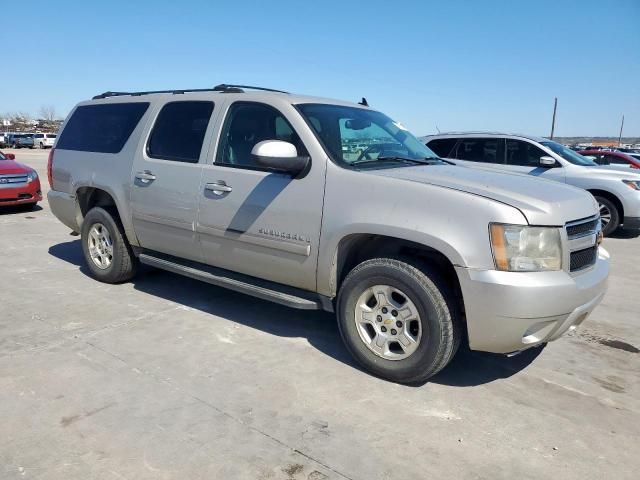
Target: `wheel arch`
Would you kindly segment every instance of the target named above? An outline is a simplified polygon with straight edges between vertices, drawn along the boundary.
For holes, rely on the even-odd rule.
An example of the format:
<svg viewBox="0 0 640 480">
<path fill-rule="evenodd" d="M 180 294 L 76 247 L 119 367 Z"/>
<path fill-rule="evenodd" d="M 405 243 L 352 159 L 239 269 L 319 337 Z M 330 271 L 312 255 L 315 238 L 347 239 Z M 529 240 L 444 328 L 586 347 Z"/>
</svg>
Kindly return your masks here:
<svg viewBox="0 0 640 480">
<path fill-rule="evenodd" d="M 609 200 L 615 205 L 618 211 L 621 222 L 624 217 L 624 208 L 622 203 L 618 197 L 614 194 L 610 192 L 605 190 L 595 189 L 588 189 L 586 190 L 594 196 L 600 196 Z"/>
<path fill-rule="evenodd" d="M 464 319 L 464 303 L 460 283 L 455 268 L 457 261 L 453 260 L 439 249 L 422 243 L 394 236 L 369 233 L 348 234 L 339 241 L 335 254 L 331 276 L 331 285 L 334 296 L 338 292 L 344 279 L 351 270 L 357 265 L 372 258 L 385 257 L 401 259 L 412 263 L 416 266 L 427 265 L 436 270 L 451 289 L 454 294 L 461 313 Z"/>
</svg>

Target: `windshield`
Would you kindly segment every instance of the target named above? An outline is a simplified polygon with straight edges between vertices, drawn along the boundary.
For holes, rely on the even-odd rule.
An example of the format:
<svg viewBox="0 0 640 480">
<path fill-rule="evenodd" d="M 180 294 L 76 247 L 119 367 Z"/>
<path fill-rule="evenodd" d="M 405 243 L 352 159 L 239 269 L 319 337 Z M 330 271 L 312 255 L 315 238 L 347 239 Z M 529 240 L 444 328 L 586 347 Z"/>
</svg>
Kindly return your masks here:
<svg viewBox="0 0 640 480">
<path fill-rule="evenodd" d="M 415 164 L 424 159 L 432 159 L 437 163 L 443 163 L 434 152 L 429 149 L 401 125 L 380 112 L 364 109 L 327 104 L 302 104 L 297 106 L 333 159 L 342 166 L 351 167 L 384 168 Z"/>
<path fill-rule="evenodd" d="M 597 163 L 590 159 L 586 157 L 581 155 L 567 147 L 558 143 L 550 141 L 545 142 L 541 142 L 541 144 L 552 150 L 555 153 L 559 155 L 566 160 L 573 164 L 583 166 L 597 166 Z"/>
</svg>

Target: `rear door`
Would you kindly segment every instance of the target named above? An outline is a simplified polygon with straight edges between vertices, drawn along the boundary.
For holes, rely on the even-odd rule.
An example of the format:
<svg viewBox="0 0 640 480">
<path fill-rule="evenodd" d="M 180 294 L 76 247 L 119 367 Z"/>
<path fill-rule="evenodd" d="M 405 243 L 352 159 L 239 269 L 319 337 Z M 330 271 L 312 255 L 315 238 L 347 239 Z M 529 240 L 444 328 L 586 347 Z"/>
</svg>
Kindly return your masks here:
<svg viewBox="0 0 640 480">
<path fill-rule="evenodd" d="M 282 111 L 269 104 L 258 102 L 236 101 L 228 106 L 217 145 L 217 150 L 212 163 L 205 165 L 199 191 L 200 210 L 197 225 L 206 262 L 212 265 L 269 280 L 312 290 L 316 288 L 316 265 L 322 215 L 326 155 L 312 155 L 310 170 L 295 180 L 290 175 L 266 170 L 254 162 L 251 156 L 252 147 L 262 140 L 282 140 L 293 144 L 300 155 L 309 155 L 313 135 L 300 116 L 291 105 L 281 105 Z"/>
<path fill-rule="evenodd" d="M 505 170 L 506 166 L 504 160 L 504 139 L 493 137 L 461 137 L 455 148 L 455 162 L 464 165 L 472 167 L 481 167 L 487 169 Z"/>
<path fill-rule="evenodd" d="M 205 140 L 211 133 L 211 126 L 215 103 L 208 100 L 191 100 L 187 101 L 173 101 L 162 105 L 147 136 L 138 148 L 132 171 L 131 202 L 134 229 L 141 247 L 197 261 L 203 259 L 196 237 L 195 225 L 197 213 L 202 164 L 208 153 L 203 147 Z"/>
</svg>

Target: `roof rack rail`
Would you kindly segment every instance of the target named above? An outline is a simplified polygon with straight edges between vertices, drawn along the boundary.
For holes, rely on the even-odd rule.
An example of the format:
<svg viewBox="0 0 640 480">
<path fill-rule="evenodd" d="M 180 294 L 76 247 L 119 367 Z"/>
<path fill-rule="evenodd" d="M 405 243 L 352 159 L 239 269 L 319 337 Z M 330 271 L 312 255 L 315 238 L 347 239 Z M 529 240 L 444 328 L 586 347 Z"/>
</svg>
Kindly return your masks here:
<svg viewBox="0 0 640 480">
<path fill-rule="evenodd" d="M 100 99 L 117 96 L 138 96 L 150 94 L 168 93 L 175 94 L 183 94 L 189 92 L 198 92 L 215 91 L 214 89 L 208 88 L 201 89 L 183 89 L 163 90 L 149 91 L 127 92 L 116 92 L 108 91 L 98 95 L 94 96 L 93 99 Z"/>
<path fill-rule="evenodd" d="M 138 96 L 150 94 L 159 94 L 163 93 L 178 94 L 183 94 L 189 92 L 211 92 L 234 93 L 243 93 L 244 89 L 248 89 L 281 93 L 289 93 L 279 90 L 261 87 L 241 85 L 220 84 L 212 88 L 190 89 L 182 89 L 164 90 L 129 92 L 116 92 L 108 91 L 95 96 L 91 99 L 101 99 L 119 96 Z"/>
<path fill-rule="evenodd" d="M 243 93 L 245 88 L 246 89 L 256 90 L 270 92 L 283 93 L 288 94 L 289 92 L 284 91 L 280 90 L 262 87 L 254 86 L 243 85 L 229 84 L 221 84 L 216 86 L 213 90 L 228 93 Z"/>
</svg>

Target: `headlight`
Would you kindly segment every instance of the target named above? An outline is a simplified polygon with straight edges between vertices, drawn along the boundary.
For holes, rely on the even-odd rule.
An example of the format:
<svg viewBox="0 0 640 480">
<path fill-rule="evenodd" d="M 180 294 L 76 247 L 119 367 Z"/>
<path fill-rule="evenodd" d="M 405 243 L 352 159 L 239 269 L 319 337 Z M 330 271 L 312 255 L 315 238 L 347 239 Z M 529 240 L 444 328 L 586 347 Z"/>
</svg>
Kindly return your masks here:
<svg viewBox="0 0 640 480">
<path fill-rule="evenodd" d="M 629 188 L 640 191 L 640 180 L 622 180 L 622 182 L 626 184 Z"/>
<path fill-rule="evenodd" d="M 496 269 L 504 271 L 541 271 L 560 270 L 562 266 L 562 252 L 559 228 L 551 227 L 535 227 L 516 225 L 490 224 L 491 243 Z"/>
<path fill-rule="evenodd" d="M 32 171 L 27 174 L 27 178 L 28 178 L 27 182 L 30 183 L 38 179 L 38 173 L 37 175 L 36 171 Z"/>
</svg>

